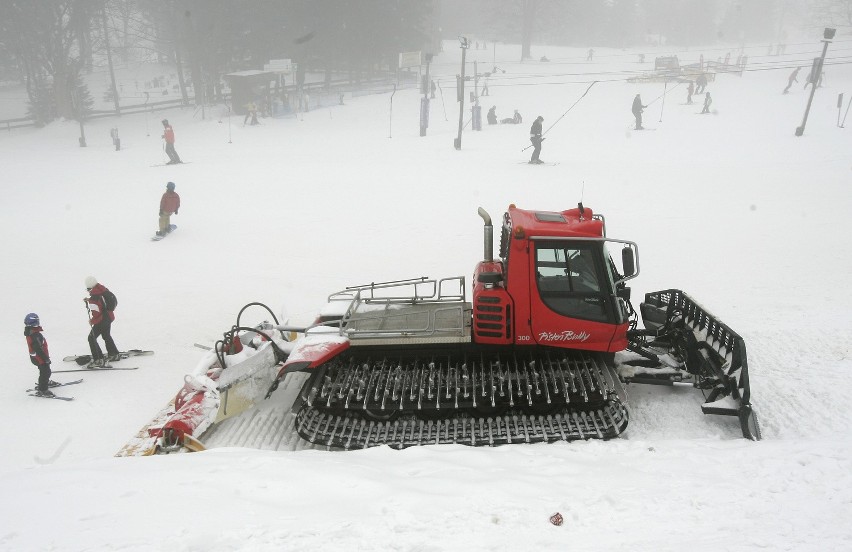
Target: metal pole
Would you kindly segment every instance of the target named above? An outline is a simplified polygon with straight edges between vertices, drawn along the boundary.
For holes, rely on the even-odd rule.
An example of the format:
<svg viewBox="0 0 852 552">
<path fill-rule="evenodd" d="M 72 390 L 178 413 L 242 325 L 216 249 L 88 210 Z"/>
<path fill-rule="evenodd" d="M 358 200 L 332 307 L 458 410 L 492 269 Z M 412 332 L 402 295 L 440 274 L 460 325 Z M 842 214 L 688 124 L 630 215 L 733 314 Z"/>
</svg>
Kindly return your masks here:
<svg viewBox="0 0 852 552">
<path fill-rule="evenodd" d="M 479 100 L 478 81 L 479 77 L 478 68 L 478 61 L 474 60 L 474 98 L 477 105 Z"/>
<path fill-rule="evenodd" d="M 666 92 L 667 86 L 667 80 L 664 84 L 664 92 L 662 97 L 661 110 L 659 122 L 662 122 L 664 109 Z"/>
<path fill-rule="evenodd" d="M 846 118 L 848 114 L 850 106 L 852 106 L 852 97 L 850 97 L 850 100 L 847 106 L 846 112 L 844 114 L 843 120 L 840 126 L 842 128 L 844 128 Z"/>
<path fill-rule="evenodd" d="M 425 80 L 421 80 L 424 95 L 421 101 L 420 124 L 420 136 L 423 137 L 427 135 L 429 108 L 429 97 L 431 85 L 430 74 L 430 70 L 431 54 L 427 54 L 426 65 Z"/>
<path fill-rule="evenodd" d="M 394 89 L 391 95 L 390 100 L 390 104 L 389 125 L 389 138 L 392 138 L 392 107 L 393 97 L 397 89 L 397 85 L 394 85 Z"/>
<path fill-rule="evenodd" d="M 843 93 L 842 93 L 838 95 L 837 107 L 838 111 L 837 120 L 837 125 L 839 128 L 840 124 L 840 114 L 842 109 L 843 97 Z"/>
<path fill-rule="evenodd" d="M 831 41 L 832 40 L 826 39 L 822 41 L 824 45 L 821 57 L 818 64 L 816 64 L 812 69 L 812 86 L 802 123 L 795 131 L 795 136 L 800 137 L 803 135 L 814 95 L 816 90 L 819 77 L 821 73 L 828 46 Z"/>
<path fill-rule="evenodd" d="M 457 89 L 458 99 L 460 103 L 459 110 L 458 136 L 455 140 L 455 149 L 460 150 L 462 142 L 462 134 L 464 123 L 464 93 L 465 71 L 466 50 L 470 46 L 466 37 L 460 37 L 461 46 L 462 51 L 461 72 Z"/>
<path fill-rule="evenodd" d="M 448 121 L 444 99 L 443 94 L 442 88 L 440 85 L 440 80 L 437 80 L 436 83 L 438 89 L 440 93 L 442 104 L 443 112 L 445 119 L 445 121 Z"/>
</svg>

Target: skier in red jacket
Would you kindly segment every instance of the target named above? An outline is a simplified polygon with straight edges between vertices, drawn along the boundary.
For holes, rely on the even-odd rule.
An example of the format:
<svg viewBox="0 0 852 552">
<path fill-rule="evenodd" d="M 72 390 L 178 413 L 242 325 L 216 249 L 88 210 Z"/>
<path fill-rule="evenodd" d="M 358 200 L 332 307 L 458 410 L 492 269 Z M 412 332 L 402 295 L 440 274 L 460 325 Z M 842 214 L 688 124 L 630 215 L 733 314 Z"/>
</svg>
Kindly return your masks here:
<svg viewBox="0 0 852 552">
<path fill-rule="evenodd" d="M 180 196 L 175 191 L 175 186 L 174 182 L 167 182 L 167 191 L 162 195 L 159 210 L 159 229 L 156 233 L 157 236 L 164 236 L 171 231 L 170 218 L 171 214 L 178 214 L 178 210 L 180 206 Z"/>
<path fill-rule="evenodd" d="M 24 334 L 26 338 L 31 362 L 39 368 L 39 376 L 35 395 L 47 397 L 52 397 L 55 395 L 49 389 L 49 385 L 52 383 L 50 379 L 51 374 L 49 353 L 47 341 L 42 334 L 43 329 L 40 325 L 40 321 L 39 316 L 35 313 L 28 313 L 24 319 L 25 327 Z"/>
<path fill-rule="evenodd" d="M 92 359 L 88 367 L 102 367 L 109 361 L 120 360 L 120 354 L 111 335 L 111 325 L 115 318 L 114 313 L 104 296 L 110 296 L 114 299 L 114 295 L 93 276 L 88 276 L 84 282 L 89 293 L 89 297 L 83 299 L 89 314 L 89 321 L 91 328 L 88 338 Z M 107 352 L 106 360 L 97 340 L 99 336 L 103 337 Z"/>
<path fill-rule="evenodd" d="M 174 130 L 166 118 L 162 122 L 164 129 L 164 133 L 162 137 L 165 141 L 165 150 L 170 160 L 167 164 L 180 164 L 182 162 L 174 147 L 175 139 Z"/>
</svg>

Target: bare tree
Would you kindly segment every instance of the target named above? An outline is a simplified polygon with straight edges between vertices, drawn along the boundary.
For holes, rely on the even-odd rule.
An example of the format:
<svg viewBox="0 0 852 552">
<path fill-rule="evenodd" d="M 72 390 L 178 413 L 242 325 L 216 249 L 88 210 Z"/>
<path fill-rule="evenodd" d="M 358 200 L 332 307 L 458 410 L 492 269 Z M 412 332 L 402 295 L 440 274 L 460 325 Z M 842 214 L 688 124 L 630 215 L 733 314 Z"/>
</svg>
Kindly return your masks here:
<svg viewBox="0 0 852 552">
<path fill-rule="evenodd" d="M 0 18 L 8 23 L 3 28 L 3 40 L 12 46 L 11 50 L 23 68 L 26 85 L 31 104 L 42 105 L 45 101 L 45 90 L 50 90 L 50 99 L 56 115 L 69 118 L 78 116 L 79 101 L 75 106 L 74 96 L 80 81 L 80 73 L 85 63 L 91 59 L 90 37 L 93 19 L 99 4 L 98 0 L 41 0 L 32 2 L 0 2 Z M 44 119 L 49 119 L 53 112 L 43 112 Z"/>
<path fill-rule="evenodd" d="M 813 0 L 811 17 L 814 23 L 821 26 L 830 25 L 852 25 L 852 0 Z"/>
</svg>

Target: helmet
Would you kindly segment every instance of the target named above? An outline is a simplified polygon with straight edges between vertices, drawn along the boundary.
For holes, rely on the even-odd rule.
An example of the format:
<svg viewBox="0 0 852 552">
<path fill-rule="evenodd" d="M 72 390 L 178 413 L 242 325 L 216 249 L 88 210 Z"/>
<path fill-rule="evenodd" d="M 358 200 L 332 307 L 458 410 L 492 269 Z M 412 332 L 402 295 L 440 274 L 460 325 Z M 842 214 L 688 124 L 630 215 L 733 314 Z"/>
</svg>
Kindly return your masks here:
<svg viewBox="0 0 852 552">
<path fill-rule="evenodd" d="M 165 125 L 169 124 L 169 123 L 167 119 L 164 119 L 160 122 Z"/>
<path fill-rule="evenodd" d="M 40 321 L 39 316 L 35 313 L 30 313 L 25 316 L 24 324 L 27 326 L 35 327 L 40 325 Z"/>
<path fill-rule="evenodd" d="M 93 276 L 87 276 L 85 280 L 85 285 L 87 289 L 91 289 L 97 285 L 98 283 L 97 279 Z"/>
<path fill-rule="evenodd" d="M 166 187 L 167 187 L 168 190 L 174 190 L 175 188 L 175 183 L 173 182 L 168 182 Z"/>
</svg>

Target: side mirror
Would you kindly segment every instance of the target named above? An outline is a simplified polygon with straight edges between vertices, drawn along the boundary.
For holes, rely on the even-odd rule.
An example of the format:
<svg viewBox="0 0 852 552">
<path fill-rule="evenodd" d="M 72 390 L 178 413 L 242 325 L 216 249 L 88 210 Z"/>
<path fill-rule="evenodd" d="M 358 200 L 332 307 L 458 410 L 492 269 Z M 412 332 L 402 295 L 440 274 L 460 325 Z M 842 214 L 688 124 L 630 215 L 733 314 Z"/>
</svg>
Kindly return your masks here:
<svg viewBox="0 0 852 552">
<path fill-rule="evenodd" d="M 629 247 L 624 247 L 622 250 L 622 265 L 624 272 L 624 277 L 629 277 L 635 275 L 635 261 L 633 249 Z"/>
</svg>

